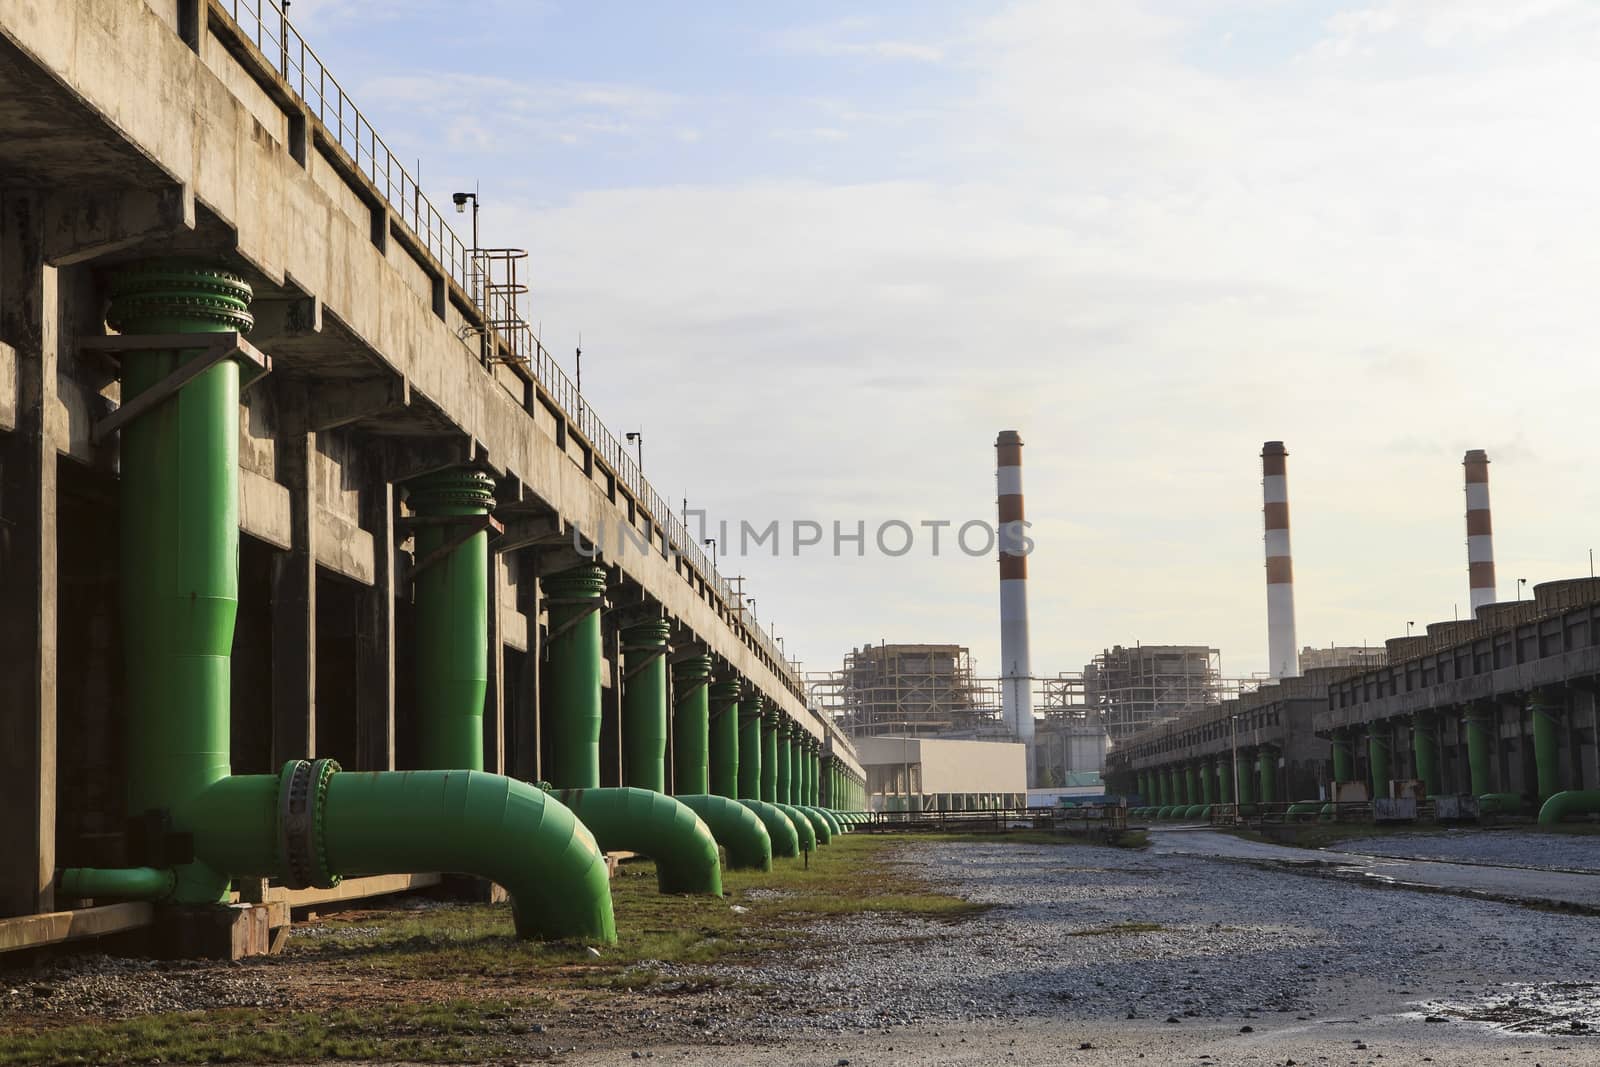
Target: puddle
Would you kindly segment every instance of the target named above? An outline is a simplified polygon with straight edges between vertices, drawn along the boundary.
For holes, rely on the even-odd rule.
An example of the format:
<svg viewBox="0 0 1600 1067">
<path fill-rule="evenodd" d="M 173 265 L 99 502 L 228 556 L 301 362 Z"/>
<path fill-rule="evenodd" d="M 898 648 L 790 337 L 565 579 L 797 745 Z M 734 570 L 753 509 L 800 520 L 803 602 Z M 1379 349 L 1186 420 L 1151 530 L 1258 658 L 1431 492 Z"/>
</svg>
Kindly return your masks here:
<svg viewBox="0 0 1600 1067">
<path fill-rule="evenodd" d="M 1407 1013 L 1407 1017 L 1432 1022 L 1459 1020 L 1480 1023 L 1507 1033 L 1577 1036 L 1600 1038 L 1600 983 L 1543 983 L 1510 986 L 1502 991 L 1469 1001 L 1425 1001 L 1420 1004 L 1420 1011 Z"/>
</svg>

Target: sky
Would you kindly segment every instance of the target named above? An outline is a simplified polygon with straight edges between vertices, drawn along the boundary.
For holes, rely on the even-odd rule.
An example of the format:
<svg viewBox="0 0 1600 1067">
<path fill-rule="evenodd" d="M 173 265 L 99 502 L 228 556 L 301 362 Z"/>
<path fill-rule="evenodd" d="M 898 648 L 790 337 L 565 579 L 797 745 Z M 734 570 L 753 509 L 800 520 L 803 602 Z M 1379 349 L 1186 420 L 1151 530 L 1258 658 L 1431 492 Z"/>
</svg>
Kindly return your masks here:
<svg viewBox="0 0 1600 1067">
<path fill-rule="evenodd" d="M 971 2 L 755 4 L 374 0 L 295 0 L 289 16 L 438 205 L 460 188 L 480 191 L 483 243 L 530 250 L 529 318 L 567 362 L 582 335 L 585 394 L 614 432 L 641 431 L 645 473 L 663 496 L 731 524 L 720 555 L 806 670 L 834 668 L 848 648 L 877 640 L 968 644 L 982 673 L 998 673 L 998 585 L 993 553 L 951 551 L 950 530 L 995 516 L 994 435 L 1015 428 L 1024 440 L 1033 672 L 1072 672 L 1111 644 L 1212 644 L 1229 676 L 1266 670 L 1260 470 L 1262 441 L 1286 441 L 1300 645 L 1371 644 L 1468 610 L 1461 457 L 1468 447 L 1488 450 L 1501 600 L 1543 580 L 1588 574 L 1600 489 L 1586 472 L 1600 398 L 1600 211 L 1600 5 L 1574 0 Z M 783 524 L 782 544 L 737 552 L 739 522 Z M 872 533 L 895 519 L 912 527 L 911 551 L 885 556 Z M 869 531 L 865 554 L 832 552 L 832 522 Z M 793 551 L 793 521 L 821 522 L 824 544 Z M 936 555 L 923 522 L 951 521 Z"/>
</svg>

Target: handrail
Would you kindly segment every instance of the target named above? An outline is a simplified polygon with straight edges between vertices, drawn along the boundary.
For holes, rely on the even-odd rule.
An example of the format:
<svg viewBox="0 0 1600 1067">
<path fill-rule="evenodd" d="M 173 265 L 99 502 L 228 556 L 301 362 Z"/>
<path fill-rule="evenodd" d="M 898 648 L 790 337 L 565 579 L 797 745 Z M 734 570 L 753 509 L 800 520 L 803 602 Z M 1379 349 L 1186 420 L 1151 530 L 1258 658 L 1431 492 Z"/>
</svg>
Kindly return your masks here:
<svg viewBox="0 0 1600 1067">
<path fill-rule="evenodd" d="M 653 529 L 661 529 L 670 548 L 702 576 L 726 606 L 740 603 L 731 585 L 714 568 L 684 522 L 656 493 L 628 452 L 601 421 L 522 315 L 515 293 L 496 291 L 484 284 L 487 271 L 483 248 L 477 253 L 456 234 L 342 87 L 286 16 L 277 0 L 216 0 L 243 38 L 251 42 L 372 184 L 401 223 L 412 232 L 424 253 L 436 259 L 476 309 L 486 330 L 491 323 L 513 324 L 493 331 L 499 345 L 521 362 L 649 518 Z M 777 673 L 804 703 L 805 685 L 759 623 L 741 623 Z"/>
</svg>

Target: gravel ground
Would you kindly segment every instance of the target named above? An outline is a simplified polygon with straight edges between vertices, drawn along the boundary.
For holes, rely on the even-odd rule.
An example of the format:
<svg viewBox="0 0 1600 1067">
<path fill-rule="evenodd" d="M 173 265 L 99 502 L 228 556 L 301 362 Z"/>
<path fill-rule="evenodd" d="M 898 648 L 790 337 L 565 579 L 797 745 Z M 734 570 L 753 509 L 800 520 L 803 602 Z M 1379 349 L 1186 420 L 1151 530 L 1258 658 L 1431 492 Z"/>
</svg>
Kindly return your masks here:
<svg viewBox="0 0 1600 1067">
<path fill-rule="evenodd" d="M 1477 900 L 1336 882 L 1215 859 L 1095 848 L 954 843 L 909 846 L 900 861 L 973 900 L 998 905 L 991 913 L 957 924 L 869 914 L 835 922 L 799 951 L 758 965 L 709 967 L 713 975 L 782 989 L 800 1010 L 728 1022 L 728 1029 L 770 1037 L 855 1033 L 911 1024 L 961 1024 L 1026 1019 L 1130 1020 L 1178 1027 L 1195 1020 L 1306 1022 L 1332 1014 L 1405 1015 L 1462 1020 L 1514 995 L 1527 1007 L 1560 1003 L 1545 1029 L 1565 1032 L 1572 1018 L 1600 1012 L 1600 958 L 1596 920 Z M 707 968 L 662 968 L 685 979 L 706 975 Z"/>
<path fill-rule="evenodd" d="M 1439 832 L 1398 835 L 1349 841 L 1325 850 L 1359 854 L 1600 872 L 1600 836 L 1570 836 L 1510 831 L 1447 830 Z"/>
<path fill-rule="evenodd" d="M 0 1020 L 9 1015 L 130 1017 L 152 1013 L 226 1007 L 280 1007 L 289 1003 L 289 997 L 277 983 L 263 980 L 260 967 L 199 962 L 171 962 L 92 955 L 65 956 L 34 975 L 23 972 L 0 973 Z"/>
</svg>

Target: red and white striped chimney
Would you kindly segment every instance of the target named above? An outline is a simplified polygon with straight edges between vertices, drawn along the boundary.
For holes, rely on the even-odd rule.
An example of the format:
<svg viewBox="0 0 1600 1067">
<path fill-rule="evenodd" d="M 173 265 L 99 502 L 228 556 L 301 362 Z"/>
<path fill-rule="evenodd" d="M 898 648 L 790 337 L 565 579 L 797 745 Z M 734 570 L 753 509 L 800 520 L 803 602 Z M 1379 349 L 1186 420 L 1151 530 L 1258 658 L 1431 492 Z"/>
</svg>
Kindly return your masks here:
<svg viewBox="0 0 1600 1067">
<path fill-rule="evenodd" d="M 1035 733 L 1031 705 L 1031 676 L 1026 587 L 1026 535 L 1021 473 L 1022 440 L 1016 431 L 1001 431 L 997 438 L 998 533 L 1000 582 L 1002 710 L 1006 724 L 1018 739 L 1031 744 Z"/>
<path fill-rule="evenodd" d="M 1266 579 L 1267 583 L 1269 653 L 1269 675 L 1275 679 L 1298 676 L 1297 648 L 1286 480 L 1286 449 L 1281 441 L 1264 442 L 1261 455 L 1263 475 Z"/>
<path fill-rule="evenodd" d="M 1464 459 L 1467 539 L 1471 609 L 1474 617 L 1481 606 L 1495 601 L 1497 597 L 1488 484 L 1488 458 L 1484 449 L 1467 450 Z"/>
</svg>

